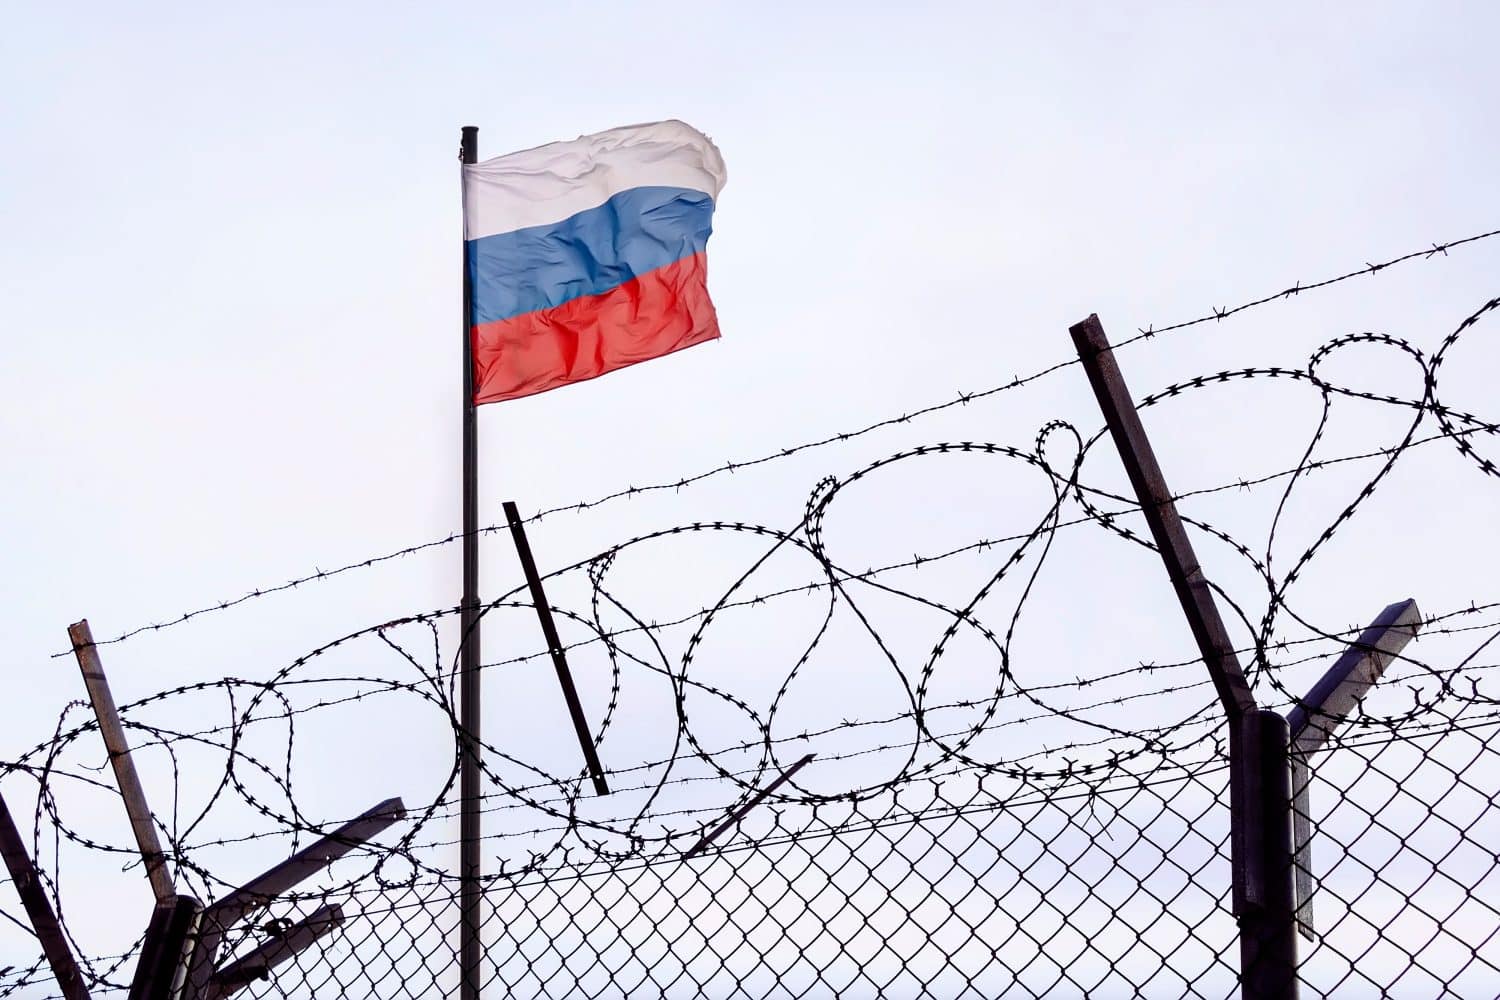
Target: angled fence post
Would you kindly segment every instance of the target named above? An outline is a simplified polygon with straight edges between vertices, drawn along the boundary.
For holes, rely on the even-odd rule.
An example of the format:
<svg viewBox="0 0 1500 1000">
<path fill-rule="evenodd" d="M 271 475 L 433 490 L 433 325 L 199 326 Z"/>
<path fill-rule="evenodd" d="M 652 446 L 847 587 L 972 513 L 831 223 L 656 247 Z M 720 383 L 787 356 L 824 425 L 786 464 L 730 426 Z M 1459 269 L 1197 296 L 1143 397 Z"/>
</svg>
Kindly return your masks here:
<svg viewBox="0 0 1500 1000">
<path fill-rule="evenodd" d="M 249 953 L 216 972 L 207 995 L 211 1000 L 229 996 L 256 980 L 268 980 L 273 968 L 291 958 L 343 924 L 344 916 L 341 908 L 334 903 L 320 908 L 279 935 L 274 936 Z"/>
<path fill-rule="evenodd" d="M 245 956 L 220 969 L 217 964 L 219 948 L 228 932 L 249 914 L 271 902 L 303 880 L 319 872 L 406 815 L 402 799 L 394 798 L 381 802 L 203 910 L 184 958 L 181 1000 L 214 1000 L 231 994 L 255 979 L 267 978 L 272 967 L 287 960 L 342 924 L 346 917 L 337 905 L 324 906 Z"/>
<path fill-rule="evenodd" d="M 169 903 L 175 895 L 173 881 L 166 868 L 166 858 L 157 837 L 153 819 L 130 753 L 130 748 L 86 618 L 69 627 L 68 632 L 116 779 L 153 891 L 159 904 Z"/>
<path fill-rule="evenodd" d="M 525 531 L 524 523 L 514 502 L 505 500 L 503 507 L 534 605 L 564 697 L 577 738 L 596 793 L 601 796 L 609 793 L 604 771 L 590 732 L 566 657 Z"/>
<path fill-rule="evenodd" d="M 784 772 L 764 788 L 760 790 L 711 830 L 705 833 L 696 844 L 682 855 L 682 860 L 687 860 L 701 853 L 715 840 L 733 825 L 743 819 L 751 810 L 815 758 L 815 754 L 808 753 L 794 763 Z"/>
<path fill-rule="evenodd" d="M 1258 708 L 1216 605 L 1210 583 L 1203 574 L 1135 406 L 1097 314 L 1072 326 L 1069 331 L 1178 599 L 1226 714 L 1230 753 L 1231 858 L 1234 912 L 1239 921 L 1242 996 L 1247 1000 L 1295 1000 L 1298 994 L 1295 923 L 1292 918 L 1291 810 L 1285 721 L 1275 712 Z"/>
<path fill-rule="evenodd" d="M 1293 831 L 1297 926 L 1305 938 L 1314 940 L 1315 930 L 1313 905 L 1311 795 L 1311 756 L 1325 746 L 1404 647 L 1414 637 L 1421 623 L 1421 612 L 1413 598 L 1388 605 L 1289 713 L 1293 807 Z"/>
<path fill-rule="evenodd" d="M 0 796 L 0 852 L 51 970 L 66 1000 L 90 1000 L 90 996 L 57 917 L 47 897 L 28 851 L 2 796 Z"/>
</svg>

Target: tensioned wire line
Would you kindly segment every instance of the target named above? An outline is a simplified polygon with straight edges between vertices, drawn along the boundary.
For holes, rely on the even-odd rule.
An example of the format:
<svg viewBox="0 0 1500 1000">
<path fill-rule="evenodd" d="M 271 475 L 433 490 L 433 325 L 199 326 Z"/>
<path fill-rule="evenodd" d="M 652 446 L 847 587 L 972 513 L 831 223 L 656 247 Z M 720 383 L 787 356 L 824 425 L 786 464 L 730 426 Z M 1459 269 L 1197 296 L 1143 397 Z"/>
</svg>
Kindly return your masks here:
<svg viewBox="0 0 1500 1000">
<path fill-rule="evenodd" d="M 1437 434 L 1398 446 L 1310 462 L 1296 468 L 1185 491 L 1176 495 L 1175 500 L 1240 489 L 1248 489 L 1307 471 L 1373 458 L 1389 456 L 1401 450 L 1448 439 L 1449 435 Z M 969 552 L 1024 539 L 1025 534 L 976 541 L 943 552 L 925 555 L 860 572 L 842 572 L 839 582 L 858 582 L 900 569 L 922 567 Z M 700 610 L 672 620 L 622 628 L 567 644 L 563 650 L 570 651 L 638 632 L 678 626 L 701 620 L 709 611 Z M 832 585 L 824 580 L 760 594 L 722 605 L 718 611 L 756 606 L 780 597 L 823 589 Z M 364 692 L 343 698 L 323 701 L 284 713 L 266 713 L 246 722 L 277 719 L 362 698 L 376 692 Z M 1111 519 L 1140 510 L 1137 504 L 1119 510 L 1105 511 L 1057 523 L 1052 530 Z M 523 663 L 551 655 L 546 651 L 538 651 L 483 665 L 487 669 Z M 155 700 L 165 695 L 222 686 L 224 680 L 181 686 L 147 700 Z M 287 677 L 279 683 L 287 686 L 338 682 L 339 678 L 296 679 Z M 204 737 L 223 733 L 237 727 L 222 726 L 182 735 Z M 411 687 L 401 683 L 385 683 L 380 690 L 389 692 Z M 1123 499 L 1085 486 L 1088 492 L 1118 500 Z M 1045 685 L 1035 691 L 1075 685 Z M 44 748 L 40 746 L 22 757 L 23 761 Z M 547 575 L 552 576 L 578 567 L 574 565 Z M 1141 664 L 1144 669 L 1160 669 L 1155 665 Z M 1475 429 L 1491 430 L 1491 425 L 1482 425 Z M 380 683 L 376 678 L 363 678 L 372 683 Z M 78 731 L 86 730 L 91 724 L 86 722 Z M 1253 652 L 1253 646 L 1238 652 Z M 350 682 L 359 678 L 343 678 Z"/>
<path fill-rule="evenodd" d="M 872 719 L 848 720 L 822 728 L 722 747 L 711 751 L 714 756 L 760 749 L 765 742 L 780 745 L 859 728 L 908 722 L 917 714 L 912 710 Z M 1202 661 L 1196 658 L 1169 662 L 1146 662 L 1102 674 L 1028 688 L 1033 692 L 1084 688 L 1134 674 L 1200 666 Z M 1497 628 L 1497 622 L 1433 629 L 1438 623 L 1500 607 L 1500 601 L 1423 617 L 1423 635 L 1456 634 Z M 1121 705 L 1128 701 L 1203 688 L 1212 682 L 1202 679 L 1109 699 L 1073 708 L 1074 712 Z M 1106 745 L 1120 738 L 1113 736 L 1097 740 L 1048 746 L 1014 759 L 1014 762 Z M 229 727 L 215 727 L 190 733 L 169 734 L 151 727 L 158 738 L 140 743 L 138 750 L 149 747 L 162 740 L 195 739 L 226 733 Z M 1277 649 L 1335 641 L 1360 634 L 1365 626 L 1351 626 L 1342 633 L 1277 642 Z M 182 849 L 196 849 L 287 835 L 283 830 L 184 844 Z M 621 776 L 692 759 L 689 754 L 605 770 L 609 776 Z M 397 689 L 381 689 L 291 710 L 293 715 L 386 693 L 394 693 Z M 903 747 L 895 743 L 819 757 L 822 762 L 848 759 Z M 1047 718 L 1045 711 L 1028 716 L 985 725 L 983 731 L 990 732 Z M 945 710 L 978 708 L 980 700 L 964 700 L 927 706 L 922 711 L 931 715 Z M 1319 650 L 1290 661 L 1272 664 L 1276 670 L 1318 660 L 1333 654 Z M 716 774 L 672 779 L 665 783 L 674 786 L 718 781 Z M 483 810 L 489 814 L 530 807 L 530 803 L 509 802 Z M 1388 684 L 1430 675 L 1416 672 L 1408 674 L 1392 673 L 1383 681 Z M 313 680 L 288 680 L 286 684 L 330 683 L 367 678 L 329 678 Z M 354 817 L 346 817 L 308 828 L 310 832 L 321 832 Z M 535 791 L 554 787 L 554 782 L 518 786 L 512 791 Z M 244 724 L 282 719 L 284 712 L 247 719 Z M 1181 722 L 1159 728 L 1158 735 L 1168 735 L 1183 728 Z M 1465 673 L 1494 669 L 1494 665 L 1466 666 Z M 620 787 L 617 792 L 645 790 L 651 785 Z M 568 801 L 569 795 L 537 800 L 542 803 Z M 509 793 L 495 792 L 481 798 L 511 798 Z M 441 819 L 450 815 L 440 811 L 430 814 L 429 819 Z M 54 769 L 49 773 L 55 777 L 69 777 L 69 773 Z M 753 767 L 737 773 L 744 775 L 758 773 Z M 1236 650 L 1240 653 L 1254 652 L 1254 646 Z M 497 837 L 514 837 L 520 834 L 508 833 Z M 85 775 L 76 775 L 79 779 L 93 781 Z M 1217 726 L 1217 718 L 1205 720 Z"/>
<path fill-rule="evenodd" d="M 1187 782 L 1201 782 L 1204 777 L 1228 771 L 1228 762 L 1223 757 L 1210 755 L 1171 768 L 1166 776 L 1156 774 L 1155 766 L 1145 775 L 1121 770 L 1119 784 L 1108 784 L 1108 779 L 1079 778 L 1076 782 L 1044 788 L 1021 789 L 1002 795 L 986 791 L 993 800 L 978 804 L 946 802 L 929 810 L 904 810 L 899 816 L 863 817 L 859 823 L 827 823 L 823 830 L 798 832 L 718 848 L 715 853 L 731 853 L 808 840 L 817 840 L 894 825 L 919 825 L 936 817 L 950 817 L 1103 797 Z M 1419 741 L 1454 732 L 1476 732 L 1500 726 L 1500 711 L 1460 722 L 1455 720 L 1434 721 L 1401 733 L 1374 733 L 1339 740 L 1336 749 L 1361 750 Z M 640 867 L 681 863 L 681 854 L 666 846 L 654 855 L 638 853 L 631 864 L 606 857 L 554 861 L 554 871 L 573 870 L 571 877 L 601 876 Z M 326 895 L 373 896 L 389 893 L 386 887 L 364 888 L 345 885 L 324 892 L 290 893 L 284 898 L 289 901 L 322 898 Z M 551 827 L 486 835 L 486 842 L 554 832 L 562 828 Z M 720 806 L 667 810 L 652 815 L 661 816 L 700 813 L 723 814 Z M 401 888 L 437 886 L 457 880 L 457 876 L 404 883 Z M 514 888 L 554 880 L 543 868 L 531 871 L 543 878 L 507 884 Z M 452 846 L 458 841 L 437 841 L 412 847 Z M 842 803 L 837 800 L 819 804 L 819 809 L 830 809 Z M 582 870 L 595 865 L 607 865 L 604 871 L 592 873 Z M 486 877 L 492 881 L 511 877 L 497 873 Z M 795 799 L 782 805 L 801 805 Z M 651 838 L 665 846 L 669 841 Z M 351 854 L 344 861 L 357 860 Z"/>
<path fill-rule="evenodd" d="M 1021 387 L 1079 363 L 1076 358 L 1069 358 L 1008 382 L 953 397 L 854 429 L 784 447 L 755 458 L 729 462 L 700 472 L 645 486 L 630 486 L 593 499 L 547 508 L 525 519 L 528 524 L 563 512 L 588 510 L 616 501 L 655 492 L 681 489 L 712 478 L 784 459 L 796 454 L 837 444 Z M 1149 326 L 1114 346 L 1115 350 L 1165 334 L 1223 320 L 1257 307 L 1380 272 L 1409 261 L 1448 255 L 1448 251 L 1500 236 L 1500 228 L 1415 250 L 1308 284 L 1298 282 L 1279 291 L 1258 296 L 1233 307 L 1215 308 L 1200 316 L 1162 326 Z M 109 638 L 94 640 L 97 646 L 116 644 L 146 632 L 170 628 L 201 616 L 228 609 L 250 601 L 460 541 L 464 534 L 460 532 L 345 564 L 329 570 L 315 569 L 312 573 L 278 584 L 257 588 L 236 597 L 184 612 L 170 619 L 131 628 Z M 508 525 L 494 524 L 477 529 L 480 536 L 508 531 Z M 53 659 L 72 654 L 70 650 L 53 653 Z"/>
</svg>

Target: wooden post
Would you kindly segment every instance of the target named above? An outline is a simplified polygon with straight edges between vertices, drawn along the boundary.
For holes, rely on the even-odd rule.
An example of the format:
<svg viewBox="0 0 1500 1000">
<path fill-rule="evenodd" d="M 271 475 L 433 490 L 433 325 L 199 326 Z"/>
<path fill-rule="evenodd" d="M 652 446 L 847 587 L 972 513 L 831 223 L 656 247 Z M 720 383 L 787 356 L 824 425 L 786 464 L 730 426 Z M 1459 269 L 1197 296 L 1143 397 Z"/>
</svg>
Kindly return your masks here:
<svg viewBox="0 0 1500 1000">
<path fill-rule="evenodd" d="M 165 855 L 158 840 L 151 812 L 130 755 L 130 748 L 86 619 L 69 627 L 68 632 L 100 729 L 137 844 L 145 865 L 147 875 L 158 903 L 168 903 L 175 895 L 174 883 L 167 871 Z"/>
</svg>

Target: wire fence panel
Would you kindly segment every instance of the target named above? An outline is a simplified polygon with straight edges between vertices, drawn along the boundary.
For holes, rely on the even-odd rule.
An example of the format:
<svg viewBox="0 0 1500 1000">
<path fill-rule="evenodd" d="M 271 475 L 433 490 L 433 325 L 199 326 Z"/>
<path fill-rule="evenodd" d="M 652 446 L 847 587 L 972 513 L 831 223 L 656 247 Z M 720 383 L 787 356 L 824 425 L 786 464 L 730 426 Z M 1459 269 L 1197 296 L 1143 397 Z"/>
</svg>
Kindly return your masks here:
<svg viewBox="0 0 1500 1000">
<path fill-rule="evenodd" d="M 1209 736 L 1171 753 L 1100 769 L 1086 778 L 1021 779 L 963 768 L 854 801 L 779 802 L 751 813 L 703 854 L 684 860 L 682 847 L 671 843 L 618 855 L 571 847 L 512 875 L 491 875 L 485 880 L 485 995 L 516 997 L 1120 996 L 1227 997 L 1238 995 L 1235 921 L 1228 908 L 1227 759 Z M 1320 755 L 1312 783 L 1316 940 L 1304 944 L 1300 970 L 1304 996 L 1479 997 L 1500 992 L 1500 711 L 1478 680 L 1459 671 L 1398 720 L 1371 717 Z M 371 848 L 334 865 L 341 888 L 292 893 L 253 916 L 224 952 L 241 954 L 322 906 L 337 903 L 351 918 L 328 938 L 244 989 L 247 996 L 420 998 L 451 995 L 457 984 L 457 881 L 450 873 L 412 869 L 422 850 Z M 42 996 L 51 985 L 43 966 L 5 969 L 5 995 Z M 119 962 L 95 984 L 95 995 L 122 993 L 133 963 Z"/>
<path fill-rule="evenodd" d="M 1095 781 L 1040 788 L 1022 782 L 997 793 L 994 779 L 956 778 L 857 805 L 779 806 L 748 820 L 716 851 L 685 862 L 674 849 L 617 860 L 569 861 L 486 882 L 487 993 L 513 997 L 678 996 L 1233 996 L 1237 989 L 1234 921 L 1227 908 L 1228 858 L 1223 759 L 1165 775 L 1105 774 Z M 1500 985 L 1493 940 L 1500 931 L 1500 874 L 1496 871 L 1497 718 L 1475 725 L 1414 719 L 1407 724 L 1424 735 L 1337 748 L 1347 785 L 1320 777 L 1314 799 L 1330 803 L 1318 820 L 1317 907 L 1321 933 L 1302 958 L 1303 995 L 1488 996 Z M 317 894 L 276 910 L 293 918 L 333 901 L 360 915 L 327 944 L 248 990 L 253 996 L 446 996 L 456 981 L 454 882 L 441 880 L 375 891 Z"/>
</svg>

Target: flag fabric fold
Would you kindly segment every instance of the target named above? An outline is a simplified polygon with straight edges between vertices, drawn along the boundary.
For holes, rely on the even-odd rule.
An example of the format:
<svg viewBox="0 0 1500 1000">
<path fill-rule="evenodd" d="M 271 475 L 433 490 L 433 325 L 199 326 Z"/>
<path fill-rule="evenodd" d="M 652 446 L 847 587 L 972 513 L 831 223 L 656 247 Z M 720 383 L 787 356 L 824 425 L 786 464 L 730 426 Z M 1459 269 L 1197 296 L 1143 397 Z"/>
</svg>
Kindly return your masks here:
<svg viewBox="0 0 1500 1000">
<path fill-rule="evenodd" d="M 706 247 L 716 200 L 727 178 L 722 157 L 710 139 L 680 121 L 628 126 L 464 166 L 465 246 L 472 296 L 469 324 L 473 350 L 475 403 L 487 403 L 539 393 L 717 338 L 720 330 L 706 284 Z"/>
</svg>

